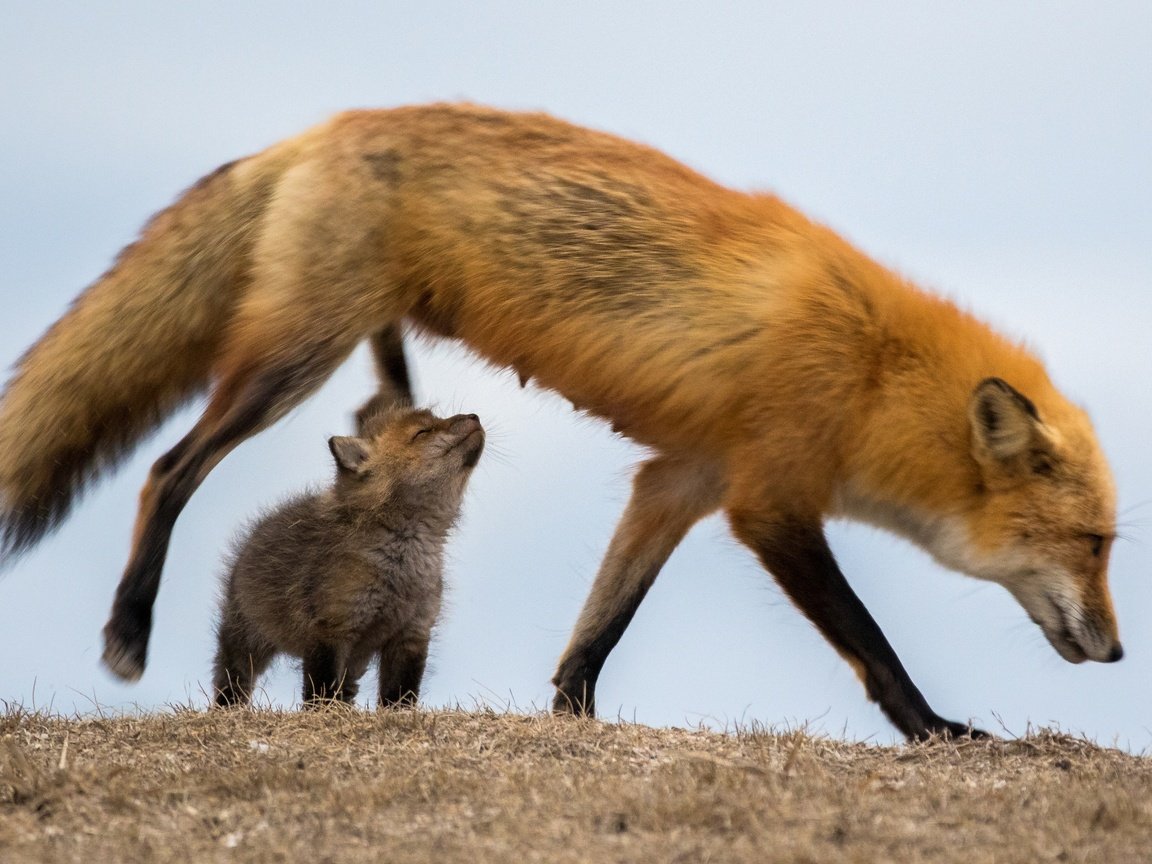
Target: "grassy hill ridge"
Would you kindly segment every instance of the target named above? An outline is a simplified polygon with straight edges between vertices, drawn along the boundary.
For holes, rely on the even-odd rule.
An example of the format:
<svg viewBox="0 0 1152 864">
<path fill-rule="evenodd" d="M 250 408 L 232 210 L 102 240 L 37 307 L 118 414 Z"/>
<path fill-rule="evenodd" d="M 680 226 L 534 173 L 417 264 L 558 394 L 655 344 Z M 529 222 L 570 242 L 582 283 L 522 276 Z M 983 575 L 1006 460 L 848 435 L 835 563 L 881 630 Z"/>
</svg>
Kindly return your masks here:
<svg viewBox="0 0 1152 864">
<path fill-rule="evenodd" d="M 337 708 L 306 712 L 181 710 L 136 716 L 65 718 L 13 709 L 0 716 L 0 859 L 6 862 L 373 861 L 407 862 L 510 861 L 940 862 L 1147 861 L 1152 857 L 1152 761 L 1047 730 L 1019 739 L 883 747 L 752 728 L 726 734 L 497 712 L 429 711 L 370 712 Z"/>
</svg>

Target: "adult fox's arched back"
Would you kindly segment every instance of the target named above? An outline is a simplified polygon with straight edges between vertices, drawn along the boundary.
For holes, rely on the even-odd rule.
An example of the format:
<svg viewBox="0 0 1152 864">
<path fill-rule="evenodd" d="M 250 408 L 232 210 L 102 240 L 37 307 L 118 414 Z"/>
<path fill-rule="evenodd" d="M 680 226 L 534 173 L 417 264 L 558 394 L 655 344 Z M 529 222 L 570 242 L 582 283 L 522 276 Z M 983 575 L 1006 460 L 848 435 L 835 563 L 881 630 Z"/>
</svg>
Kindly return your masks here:
<svg viewBox="0 0 1152 864">
<path fill-rule="evenodd" d="M 6 555 L 25 550 L 66 515 L 74 494 L 191 394 L 212 386 L 211 402 L 194 428 L 154 466 L 141 498 L 131 554 L 105 633 L 105 662 L 121 677 L 136 678 L 144 668 L 153 605 L 171 529 L 188 497 L 226 452 L 307 397 L 363 339 L 374 339 L 384 388 L 406 388 L 399 323 L 461 341 L 495 364 L 512 367 L 652 449 L 555 677 L 557 710 L 592 711 L 598 673 L 669 554 L 694 522 L 719 508 L 788 594 L 854 668 L 891 720 L 909 737 L 967 729 L 933 713 L 839 570 L 824 539 L 823 521 L 838 515 L 868 520 L 906 536 L 955 569 L 1005 584 L 1065 659 L 1111 661 L 1122 655 L 1105 577 L 1115 518 L 1111 477 L 1086 415 L 1059 394 L 1036 358 L 947 302 L 921 292 L 773 196 L 727 190 L 652 149 L 541 115 L 438 105 L 349 113 L 211 174 L 153 220 L 140 237 L 20 361 L 0 405 L 0 522 Z"/>
</svg>

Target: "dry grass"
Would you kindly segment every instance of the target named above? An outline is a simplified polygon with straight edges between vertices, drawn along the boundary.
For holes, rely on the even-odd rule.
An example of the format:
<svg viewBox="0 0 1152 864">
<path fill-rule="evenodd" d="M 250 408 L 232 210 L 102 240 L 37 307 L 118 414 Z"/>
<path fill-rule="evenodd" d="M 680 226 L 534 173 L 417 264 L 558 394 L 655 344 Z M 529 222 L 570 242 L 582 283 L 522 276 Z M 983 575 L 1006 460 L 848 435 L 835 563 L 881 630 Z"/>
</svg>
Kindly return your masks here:
<svg viewBox="0 0 1152 864">
<path fill-rule="evenodd" d="M 0 862 L 300 861 L 335 862 L 569 861 L 933 862 L 1148 861 L 1152 851 L 1152 761 L 1047 731 L 1016 741 L 960 742 L 889 748 L 753 729 L 724 734 L 489 712 L 402 711 L 374 713 L 336 708 L 312 712 L 180 710 L 143 716 L 69 719 L 11 709 L 0 718 Z"/>
</svg>

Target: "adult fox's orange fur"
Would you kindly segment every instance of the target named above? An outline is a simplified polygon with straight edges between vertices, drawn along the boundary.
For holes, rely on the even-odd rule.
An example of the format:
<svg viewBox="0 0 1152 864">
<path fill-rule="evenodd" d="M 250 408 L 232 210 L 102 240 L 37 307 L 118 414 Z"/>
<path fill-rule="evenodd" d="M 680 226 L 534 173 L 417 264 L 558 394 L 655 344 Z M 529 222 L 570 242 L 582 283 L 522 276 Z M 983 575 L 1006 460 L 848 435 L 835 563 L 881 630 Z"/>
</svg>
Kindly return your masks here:
<svg viewBox="0 0 1152 864">
<path fill-rule="evenodd" d="M 20 361 L 0 405 L 0 522 L 7 554 L 20 553 L 64 518 L 74 493 L 191 394 L 212 386 L 211 403 L 190 433 L 155 465 L 143 490 L 131 555 L 106 629 L 105 661 L 120 677 L 135 678 L 144 668 L 153 605 L 172 525 L 196 486 L 229 450 L 304 399 L 366 338 L 374 339 L 385 388 L 406 388 L 398 324 L 463 341 L 482 356 L 558 392 L 655 452 L 636 474 L 633 495 L 554 679 L 557 710 L 591 711 L 598 672 L 671 551 L 694 522 L 719 508 L 795 602 L 855 668 L 872 696 L 907 736 L 966 731 L 933 713 L 837 567 L 822 535 L 825 518 L 847 515 L 887 527 L 922 545 L 947 566 L 1006 585 L 1067 660 L 1116 660 L 1122 654 L 1106 583 L 1106 564 L 1114 530 L 1114 487 L 1086 415 L 1059 395 L 1037 359 L 947 302 L 923 293 L 773 196 L 729 191 L 652 149 L 540 115 L 439 105 L 349 113 L 211 174 L 151 222 L 141 236 Z"/>
</svg>

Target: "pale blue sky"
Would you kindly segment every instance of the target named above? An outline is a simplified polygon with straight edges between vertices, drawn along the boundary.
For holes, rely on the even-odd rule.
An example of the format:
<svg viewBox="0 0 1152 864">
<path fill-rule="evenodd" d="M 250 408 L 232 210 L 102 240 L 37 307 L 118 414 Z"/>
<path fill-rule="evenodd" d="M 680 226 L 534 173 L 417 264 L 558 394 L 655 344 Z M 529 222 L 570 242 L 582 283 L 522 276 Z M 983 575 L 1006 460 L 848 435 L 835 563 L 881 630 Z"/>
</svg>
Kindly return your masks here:
<svg viewBox="0 0 1152 864">
<path fill-rule="evenodd" d="M 842 566 L 936 711 L 998 731 L 1049 723 L 1136 749 L 1152 748 L 1152 460 L 1147 443 L 1152 411 L 1152 305 L 1152 17 L 1143 3 L 675 3 L 62 3 L 9 5 L 0 34 L 0 297 L 0 361 L 9 366 L 136 233 L 147 217 L 216 165 L 286 137 L 342 108 L 457 99 L 545 111 L 654 144 L 723 183 L 772 190 L 834 226 L 867 251 L 1036 347 L 1065 391 L 1090 409 L 1117 476 L 1126 539 L 1114 550 L 1112 581 L 1127 657 L 1115 666 L 1065 664 L 1002 589 L 943 571 L 906 543 L 864 527 L 835 525 L 830 534 Z M 486 421 L 492 445 L 477 470 L 451 554 L 450 595 L 424 691 L 427 704 L 545 706 L 553 670 L 628 492 L 629 469 L 642 454 L 552 395 L 526 389 L 454 348 L 418 346 L 413 355 L 418 391 L 441 408 L 474 411 Z M 0 578 L 0 699 L 63 709 L 205 701 L 221 553 L 237 525 L 261 505 L 329 474 L 326 436 L 349 428 L 348 413 L 371 389 L 367 358 L 360 353 L 293 418 L 241 447 L 215 471 L 178 522 L 159 601 L 149 669 L 139 685 L 120 685 L 99 668 L 100 633 L 125 556 L 139 487 L 149 466 L 193 421 L 185 411 L 82 502 L 64 528 Z M 828 733 L 890 742 L 895 734 L 851 673 L 716 519 L 699 525 L 673 557 L 604 670 L 598 696 L 603 713 L 655 724 L 811 724 Z M 270 700 L 294 700 L 297 673 L 285 663 L 265 680 Z"/>
</svg>

